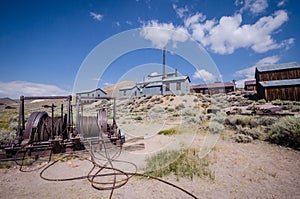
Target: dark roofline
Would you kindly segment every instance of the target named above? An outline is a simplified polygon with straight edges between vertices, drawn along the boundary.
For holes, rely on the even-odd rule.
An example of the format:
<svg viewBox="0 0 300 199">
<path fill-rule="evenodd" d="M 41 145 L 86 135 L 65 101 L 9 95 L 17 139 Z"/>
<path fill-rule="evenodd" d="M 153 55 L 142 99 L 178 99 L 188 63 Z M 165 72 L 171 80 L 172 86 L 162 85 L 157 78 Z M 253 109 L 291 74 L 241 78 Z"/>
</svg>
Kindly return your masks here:
<svg viewBox="0 0 300 199">
<path fill-rule="evenodd" d="M 256 80 L 247 80 L 249 81 L 245 81 L 244 84 L 247 85 L 256 85 Z"/>
<path fill-rule="evenodd" d="M 298 79 L 290 79 L 278 80 L 266 81 L 262 81 L 258 83 L 263 87 L 276 87 L 287 86 L 291 86 L 300 85 L 300 78 Z"/>
<path fill-rule="evenodd" d="M 216 82 L 218 83 L 204 84 L 193 85 L 192 84 L 191 89 L 204 89 L 219 88 L 233 87 L 236 85 L 232 82 Z"/>
<path fill-rule="evenodd" d="M 86 94 L 94 92 L 98 90 L 100 90 L 106 95 L 108 94 L 100 88 L 98 88 L 90 91 L 87 91 L 76 93 L 76 95 L 79 94 Z"/>
</svg>

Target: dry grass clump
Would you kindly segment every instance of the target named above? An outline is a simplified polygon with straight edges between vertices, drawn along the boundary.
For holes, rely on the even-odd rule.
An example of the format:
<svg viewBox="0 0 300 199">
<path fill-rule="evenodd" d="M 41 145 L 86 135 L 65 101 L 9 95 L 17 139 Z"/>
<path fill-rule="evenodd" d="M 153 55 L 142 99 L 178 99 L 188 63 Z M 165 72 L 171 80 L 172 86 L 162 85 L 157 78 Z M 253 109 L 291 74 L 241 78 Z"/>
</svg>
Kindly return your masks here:
<svg viewBox="0 0 300 199">
<path fill-rule="evenodd" d="M 12 113 L 10 113 L 2 112 L 0 115 L 0 145 L 5 144 L 11 144 L 13 141 L 15 137 L 17 128 L 17 122 L 16 122 L 18 117 L 16 114 Z"/>
<path fill-rule="evenodd" d="M 178 129 L 174 128 L 169 128 L 171 129 L 163 130 L 158 132 L 159 135 L 172 135 L 181 133 L 182 132 Z"/>
<path fill-rule="evenodd" d="M 177 181 L 181 177 L 186 177 L 192 180 L 195 176 L 202 177 L 207 177 L 211 180 L 215 180 L 215 173 L 210 169 L 209 164 L 208 157 L 200 159 L 198 155 L 198 151 L 195 149 L 186 149 L 184 150 L 180 150 L 164 151 L 160 152 L 153 156 L 149 157 L 146 161 L 147 162 L 146 169 L 146 174 L 157 177 L 161 177 L 173 174 L 177 177 Z"/>
</svg>

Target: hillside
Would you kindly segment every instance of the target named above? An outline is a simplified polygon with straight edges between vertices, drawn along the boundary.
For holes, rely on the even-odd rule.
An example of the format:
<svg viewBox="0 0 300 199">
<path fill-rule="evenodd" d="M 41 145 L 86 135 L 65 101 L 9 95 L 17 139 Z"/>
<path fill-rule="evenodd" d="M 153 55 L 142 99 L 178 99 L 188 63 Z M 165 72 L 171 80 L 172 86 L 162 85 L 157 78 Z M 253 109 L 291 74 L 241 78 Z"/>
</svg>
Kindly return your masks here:
<svg viewBox="0 0 300 199">
<path fill-rule="evenodd" d="M 16 101 L 11 99 L 6 97 L 7 98 L 0 98 L 0 105 L 6 105 L 18 102 Z"/>
<path fill-rule="evenodd" d="M 136 82 L 132 81 L 124 81 L 117 83 L 113 85 L 112 85 L 102 88 L 102 90 L 106 92 L 109 97 L 114 97 L 118 98 L 119 96 L 119 88 L 130 86 L 136 85 Z"/>
</svg>

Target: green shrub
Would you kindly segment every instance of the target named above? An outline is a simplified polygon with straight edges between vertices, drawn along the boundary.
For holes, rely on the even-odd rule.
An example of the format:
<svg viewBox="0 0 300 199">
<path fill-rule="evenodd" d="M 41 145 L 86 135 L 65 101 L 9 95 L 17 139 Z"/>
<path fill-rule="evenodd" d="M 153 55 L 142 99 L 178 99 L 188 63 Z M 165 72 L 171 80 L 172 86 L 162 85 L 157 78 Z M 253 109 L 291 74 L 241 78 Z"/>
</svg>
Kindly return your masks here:
<svg viewBox="0 0 300 199">
<path fill-rule="evenodd" d="M 293 105 L 291 109 L 291 112 L 300 112 L 300 106 L 298 105 Z"/>
<path fill-rule="evenodd" d="M 0 162 L 0 169 L 9 169 L 13 166 L 13 162 L 11 161 L 7 161 L 9 162 Z"/>
<path fill-rule="evenodd" d="M 215 133 L 219 133 L 224 130 L 224 125 L 219 123 L 220 122 L 212 121 L 210 123 L 209 121 L 208 129 L 210 132 Z"/>
<path fill-rule="evenodd" d="M 252 116 L 239 116 L 236 121 L 237 126 L 238 125 L 241 125 L 243 127 L 249 126 L 251 121 L 253 118 Z"/>
<path fill-rule="evenodd" d="M 148 100 L 152 98 L 152 96 L 148 96 L 144 98 L 144 100 Z"/>
<path fill-rule="evenodd" d="M 200 122 L 201 120 L 201 118 L 198 119 L 197 117 L 189 117 L 187 121 L 188 124 L 195 124 Z"/>
<path fill-rule="evenodd" d="M 141 116 L 137 116 L 133 119 L 135 120 L 139 120 L 138 121 L 142 120 L 142 117 Z"/>
<path fill-rule="evenodd" d="M 300 118 L 293 117 L 289 116 L 290 117 L 284 117 L 279 119 L 279 121 L 272 125 L 270 130 L 270 134 L 268 138 L 270 142 L 298 149 L 300 148 Z"/>
<path fill-rule="evenodd" d="M 258 103 L 261 104 L 265 104 L 266 102 L 266 100 L 265 99 L 262 99 L 258 100 Z"/>
<path fill-rule="evenodd" d="M 287 101 L 282 101 L 282 105 L 293 105 L 293 102 L 291 101 L 285 100 Z"/>
<path fill-rule="evenodd" d="M 237 134 L 235 138 L 235 141 L 239 143 L 248 143 L 252 141 L 253 139 L 251 136 L 242 134 Z"/>
<path fill-rule="evenodd" d="M 263 134 L 259 129 L 255 128 L 238 128 L 237 130 L 238 134 L 242 134 L 245 135 L 250 136 L 254 139 L 262 139 L 263 141 L 264 137 Z"/>
<path fill-rule="evenodd" d="M 293 105 L 291 104 L 286 104 L 282 106 L 282 109 L 285 110 L 289 110 L 293 108 Z"/>
<path fill-rule="evenodd" d="M 167 108 L 167 111 L 170 112 L 174 112 L 176 110 L 173 108 Z"/>
<path fill-rule="evenodd" d="M 5 129 L 0 129 L 0 143 L 4 144 L 8 144 L 13 142 L 14 139 L 16 134 L 16 131 L 12 131 Z"/>
<path fill-rule="evenodd" d="M 163 108 L 159 107 L 158 107 L 154 109 L 153 108 L 153 112 L 157 113 L 161 113 L 165 111 Z"/>
<path fill-rule="evenodd" d="M 222 124 L 224 123 L 226 118 L 227 118 L 227 114 L 224 112 L 218 111 L 220 112 L 215 113 L 217 114 L 212 114 L 211 119 L 213 121 L 215 121 Z"/>
<path fill-rule="evenodd" d="M 177 110 L 181 110 L 185 108 L 184 104 L 182 103 L 178 105 L 174 108 Z"/>
<path fill-rule="evenodd" d="M 263 116 L 265 117 L 261 117 L 258 122 L 259 124 L 265 126 L 269 126 L 273 125 L 277 120 L 278 122 L 278 119 L 274 117 L 269 117 Z"/>
<path fill-rule="evenodd" d="M 273 102 L 272 100 L 272 105 L 282 106 L 281 105 L 283 104 L 282 101 L 278 100 L 274 100 Z"/>
</svg>

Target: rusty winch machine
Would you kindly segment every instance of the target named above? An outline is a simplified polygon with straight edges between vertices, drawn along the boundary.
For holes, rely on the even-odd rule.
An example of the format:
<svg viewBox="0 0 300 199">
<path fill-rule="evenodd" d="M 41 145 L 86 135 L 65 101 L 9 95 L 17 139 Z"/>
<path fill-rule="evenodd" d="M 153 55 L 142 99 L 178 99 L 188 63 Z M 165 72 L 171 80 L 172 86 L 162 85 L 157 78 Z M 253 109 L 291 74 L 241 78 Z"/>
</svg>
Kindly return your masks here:
<svg viewBox="0 0 300 199">
<path fill-rule="evenodd" d="M 6 158 L 13 158 L 15 154 L 22 154 L 35 152 L 49 150 L 54 153 L 60 153 L 69 150 L 81 150 L 85 148 L 85 143 L 99 143 L 104 140 L 109 141 L 112 145 L 121 146 L 125 141 L 125 137 L 118 128 L 116 121 L 116 99 L 108 97 L 97 97 L 93 98 L 76 96 L 76 104 L 72 105 L 72 96 L 36 96 L 32 97 L 20 96 L 18 128 L 16 134 L 15 140 L 13 144 L 5 147 Z M 40 111 L 32 112 L 28 118 L 25 118 L 25 101 L 40 100 L 57 100 L 55 99 L 66 100 L 67 102 L 67 107 L 65 111 L 63 104 L 61 104 L 60 113 L 54 113 L 57 108 L 54 104 L 50 105 L 43 105 L 44 108 L 51 108 L 51 111 Z M 103 106 L 95 107 L 89 113 L 85 113 L 84 107 L 98 101 L 104 101 Z M 110 102 L 111 100 L 113 102 L 111 108 L 105 107 L 106 102 Z M 76 111 L 75 123 L 73 117 L 73 111 L 75 105 Z"/>
</svg>

